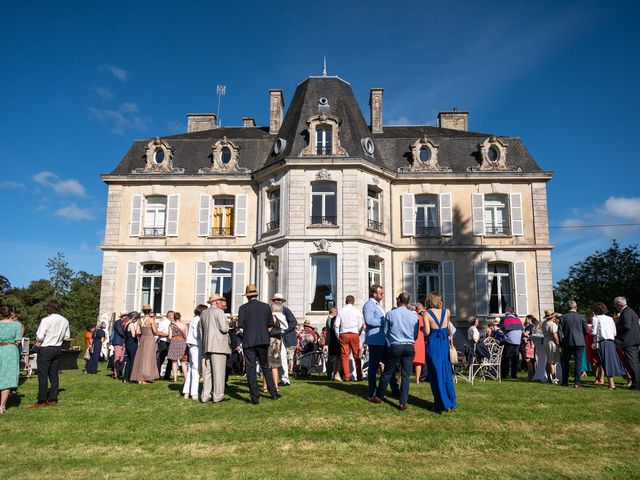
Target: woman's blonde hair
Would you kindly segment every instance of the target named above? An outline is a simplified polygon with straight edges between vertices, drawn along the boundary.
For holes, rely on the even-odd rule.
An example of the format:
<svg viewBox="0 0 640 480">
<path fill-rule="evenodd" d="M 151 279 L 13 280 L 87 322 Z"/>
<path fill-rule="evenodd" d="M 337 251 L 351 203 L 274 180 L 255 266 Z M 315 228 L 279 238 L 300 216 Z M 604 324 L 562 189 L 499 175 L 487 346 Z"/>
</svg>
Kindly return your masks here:
<svg viewBox="0 0 640 480">
<path fill-rule="evenodd" d="M 427 298 L 427 302 L 429 306 L 429 308 L 442 308 L 443 304 L 442 297 L 438 292 L 430 292 Z"/>
</svg>

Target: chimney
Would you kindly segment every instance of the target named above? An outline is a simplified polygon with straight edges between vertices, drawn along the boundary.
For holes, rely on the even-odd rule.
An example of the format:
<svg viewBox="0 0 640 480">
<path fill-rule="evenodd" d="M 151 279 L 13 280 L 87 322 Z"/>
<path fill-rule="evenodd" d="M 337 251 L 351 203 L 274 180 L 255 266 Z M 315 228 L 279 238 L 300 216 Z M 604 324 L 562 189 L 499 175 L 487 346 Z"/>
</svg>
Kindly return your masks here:
<svg viewBox="0 0 640 480">
<path fill-rule="evenodd" d="M 251 117 L 243 117 L 243 127 L 254 127 L 256 126 L 255 119 Z"/>
<path fill-rule="evenodd" d="M 269 89 L 270 101 L 270 125 L 269 134 L 277 134 L 282 124 L 283 118 L 283 111 L 284 103 L 283 94 L 282 90 L 278 89 Z"/>
<path fill-rule="evenodd" d="M 188 125 L 187 126 L 187 133 L 202 131 L 218 128 L 216 115 L 212 113 L 206 114 L 187 114 Z"/>
<path fill-rule="evenodd" d="M 383 132 L 382 116 L 382 104 L 383 88 L 372 88 L 370 91 L 370 97 L 369 101 L 370 109 L 370 126 L 372 133 L 377 134 Z"/>
<path fill-rule="evenodd" d="M 459 112 L 457 108 L 453 108 L 452 111 L 442 112 L 438 114 L 439 127 L 444 128 L 462 131 L 468 131 L 468 112 L 464 111 L 460 111 Z"/>
</svg>

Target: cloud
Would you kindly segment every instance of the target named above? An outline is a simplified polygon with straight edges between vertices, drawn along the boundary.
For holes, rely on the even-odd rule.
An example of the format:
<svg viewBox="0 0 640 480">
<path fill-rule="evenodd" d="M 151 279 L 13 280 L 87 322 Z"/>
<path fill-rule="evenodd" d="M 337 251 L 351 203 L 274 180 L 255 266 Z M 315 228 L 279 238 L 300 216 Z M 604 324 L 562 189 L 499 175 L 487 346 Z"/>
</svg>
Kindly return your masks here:
<svg viewBox="0 0 640 480">
<path fill-rule="evenodd" d="M 74 203 L 66 206 L 58 209 L 54 213 L 55 216 L 71 221 L 87 221 L 92 220 L 95 218 L 92 210 L 88 209 L 83 209 L 79 207 Z"/>
<path fill-rule="evenodd" d="M 0 188 L 5 189 L 23 189 L 27 187 L 23 184 L 24 183 L 14 181 L 6 180 L 1 182 L 0 183 Z"/>
<path fill-rule="evenodd" d="M 609 197 L 603 205 L 602 211 L 611 216 L 625 219 L 640 223 L 640 197 L 631 198 L 619 197 Z"/>
<path fill-rule="evenodd" d="M 33 176 L 34 181 L 39 184 L 50 188 L 57 194 L 63 196 L 69 196 L 86 197 L 87 194 L 85 189 L 78 180 L 74 179 L 63 180 L 53 173 L 46 171 L 42 171 Z"/>
<path fill-rule="evenodd" d="M 129 130 L 134 130 L 143 131 L 147 130 L 147 119 L 141 114 L 137 104 L 130 102 L 124 102 L 119 105 L 117 109 L 100 109 L 92 107 L 89 108 L 89 117 L 100 122 L 110 124 L 112 132 L 116 134 L 123 134 Z"/>
<path fill-rule="evenodd" d="M 128 76 L 128 72 L 122 68 L 109 64 L 107 64 L 103 67 L 106 69 L 117 79 L 123 82 L 127 80 Z"/>
<path fill-rule="evenodd" d="M 110 100 L 114 98 L 114 94 L 113 93 L 108 87 L 98 86 L 93 88 L 94 91 L 104 100 Z"/>
</svg>

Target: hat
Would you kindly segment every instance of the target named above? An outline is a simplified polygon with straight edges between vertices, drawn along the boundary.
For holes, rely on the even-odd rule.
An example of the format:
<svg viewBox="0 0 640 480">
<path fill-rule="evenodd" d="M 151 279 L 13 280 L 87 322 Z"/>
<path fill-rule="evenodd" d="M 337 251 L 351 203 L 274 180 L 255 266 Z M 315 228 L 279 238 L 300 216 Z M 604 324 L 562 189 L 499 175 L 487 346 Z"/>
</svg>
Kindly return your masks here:
<svg viewBox="0 0 640 480">
<path fill-rule="evenodd" d="M 143 311 L 148 310 L 152 310 L 152 309 L 151 305 L 147 304 L 145 304 L 143 305 L 141 310 Z"/>
<path fill-rule="evenodd" d="M 217 301 L 224 300 L 226 299 L 218 294 L 214 294 L 210 296 L 207 302 L 207 303 L 211 304 Z"/>
<path fill-rule="evenodd" d="M 309 319 L 305 319 L 303 325 L 306 326 L 311 326 L 311 323 Z"/>
<path fill-rule="evenodd" d="M 133 312 L 129 312 L 128 315 L 131 319 L 138 318 L 140 318 L 140 313 L 136 311 L 131 311 Z"/>
<path fill-rule="evenodd" d="M 544 318 L 548 320 L 554 318 L 558 317 L 558 314 L 552 309 L 548 309 L 544 310 Z"/>
<path fill-rule="evenodd" d="M 496 317 L 496 318 L 491 319 L 491 323 L 494 325 L 499 325 L 500 323 L 500 319 Z"/>
<path fill-rule="evenodd" d="M 272 298 L 271 300 L 273 301 L 277 300 L 286 301 L 285 297 L 280 293 L 275 293 Z"/>
<path fill-rule="evenodd" d="M 121 317 L 126 316 L 130 313 L 127 311 L 121 311 L 120 316 Z"/>
<path fill-rule="evenodd" d="M 252 284 L 250 284 L 246 286 L 245 292 L 245 296 L 247 297 L 251 297 L 258 296 L 259 293 L 258 293 L 256 285 Z"/>
</svg>

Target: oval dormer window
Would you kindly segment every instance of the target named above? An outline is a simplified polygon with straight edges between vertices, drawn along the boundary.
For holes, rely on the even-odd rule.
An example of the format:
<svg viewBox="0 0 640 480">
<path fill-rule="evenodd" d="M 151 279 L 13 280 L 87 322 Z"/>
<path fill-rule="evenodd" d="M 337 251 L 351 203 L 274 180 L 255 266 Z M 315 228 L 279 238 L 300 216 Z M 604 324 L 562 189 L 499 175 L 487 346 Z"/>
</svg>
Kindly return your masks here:
<svg viewBox="0 0 640 480">
<path fill-rule="evenodd" d="M 425 163 L 429 162 L 431 158 L 431 153 L 430 149 L 426 148 L 422 148 L 419 153 L 419 158 L 420 162 Z"/>
<path fill-rule="evenodd" d="M 231 160 L 231 151 L 228 147 L 224 147 L 223 149 L 222 147 L 221 153 L 220 160 L 222 164 L 227 165 Z"/>
<path fill-rule="evenodd" d="M 277 156 L 278 155 L 283 152 L 285 148 L 287 143 L 285 139 L 281 138 L 278 138 L 275 143 L 274 148 L 274 152 Z"/>
<path fill-rule="evenodd" d="M 489 147 L 487 154 L 488 154 L 488 158 L 491 162 L 495 162 L 499 160 L 500 156 L 500 152 L 496 146 L 494 145 L 493 145 Z"/>
<path fill-rule="evenodd" d="M 165 156 L 164 150 L 160 148 L 158 148 L 154 153 L 154 162 L 159 165 L 163 163 Z"/>
<path fill-rule="evenodd" d="M 328 104 L 329 103 L 327 98 L 325 97 L 320 97 L 319 100 L 319 105 L 323 106 L 327 106 Z"/>
<path fill-rule="evenodd" d="M 366 138 L 362 140 L 362 146 L 364 151 L 369 155 L 373 155 L 375 147 L 373 142 L 371 138 Z"/>
</svg>

